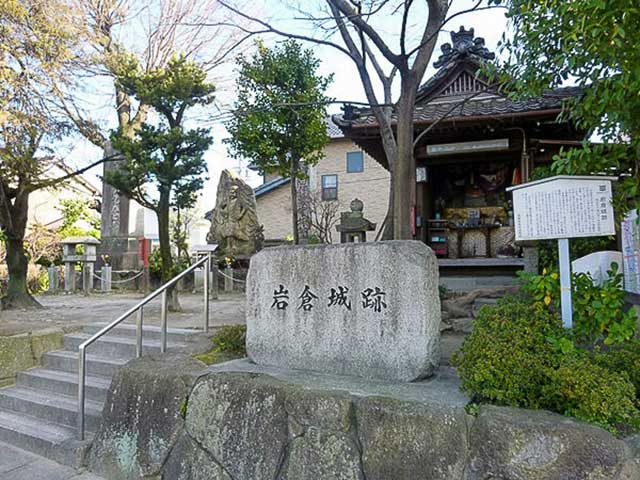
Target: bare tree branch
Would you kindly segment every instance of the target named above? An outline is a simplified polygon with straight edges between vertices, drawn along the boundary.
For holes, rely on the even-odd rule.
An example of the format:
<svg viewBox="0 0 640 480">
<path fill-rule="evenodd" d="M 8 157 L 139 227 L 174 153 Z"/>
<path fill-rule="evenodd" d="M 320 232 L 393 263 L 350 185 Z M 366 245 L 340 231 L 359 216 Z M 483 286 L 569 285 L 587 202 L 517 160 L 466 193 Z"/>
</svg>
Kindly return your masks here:
<svg viewBox="0 0 640 480">
<path fill-rule="evenodd" d="M 219 4 L 245 19 L 260 25 L 269 32 L 285 37 L 333 47 L 345 54 L 351 56 L 348 50 L 335 43 L 328 41 L 316 38 L 284 31 L 275 27 L 269 23 L 254 16 L 248 14 L 239 9 L 227 2 L 222 0 L 217 0 Z"/>
<path fill-rule="evenodd" d="M 392 52 L 391 50 L 374 28 L 369 24 L 344 0 L 326 0 L 330 5 L 334 7 L 342 14 L 359 30 L 363 32 L 374 44 L 386 59 L 393 65 L 400 69 L 403 65 L 402 57 Z"/>
</svg>

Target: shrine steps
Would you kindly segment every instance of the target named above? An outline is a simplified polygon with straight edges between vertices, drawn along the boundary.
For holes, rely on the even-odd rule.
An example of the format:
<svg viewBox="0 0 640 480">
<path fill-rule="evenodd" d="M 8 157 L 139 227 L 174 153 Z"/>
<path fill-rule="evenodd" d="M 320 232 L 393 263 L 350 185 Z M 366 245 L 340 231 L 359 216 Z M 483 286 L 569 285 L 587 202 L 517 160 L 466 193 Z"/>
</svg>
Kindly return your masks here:
<svg viewBox="0 0 640 480">
<path fill-rule="evenodd" d="M 135 356 L 135 325 L 121 325 L 87 348 L 85 411 L 86 441 L 77 441 L 78 345 L 102 328 L 102 323 L 85 327 L 79 332 L 70 333 L 64 336 L 64 349 L 43 354 L 42 366 L 18 373 L 15 385 L 0 389 L 0 441 L 76 468 L 81 466 L 92 439 L 100 424 L 103 405 L 114 373 Z M 167 339 L 169 350 L 183 349 L 197 338 L 197 333 L 191 330 L 169 329 Z M 152 326 L 144 327 L 143 344 L 143 354 L 160 352 L 160 328 Z"/>
</svg>

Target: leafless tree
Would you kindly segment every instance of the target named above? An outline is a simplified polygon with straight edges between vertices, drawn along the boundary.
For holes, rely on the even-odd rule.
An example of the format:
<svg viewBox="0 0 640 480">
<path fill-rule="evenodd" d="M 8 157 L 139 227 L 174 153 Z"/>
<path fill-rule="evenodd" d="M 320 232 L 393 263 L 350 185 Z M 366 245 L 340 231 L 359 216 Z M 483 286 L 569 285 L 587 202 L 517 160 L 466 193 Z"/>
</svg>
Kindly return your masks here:
<svg viewBox="0 0 640 480">
<path fill-rule="evenodd" d="M 237 27 L 242 27 L 242 22 L 235 22 L 231 28 L 231 12 L 214 0 L 74 0 L 81 16 L 87 24 L 92 36 L 88 47 L 91 51 L 91 62 L 78 62 L 78 75 L 109 78 L 115 91 L 114 104 L 119 128 L 132 136 L 146 119 L 149 111 L 149 106 L 145 104 L 136 104 L 116 80 L 119 73 L 133 62 L 137 62 L 145 72 L 162 67 L 175 55 L 181 55 L 199 62 L 210 72 L 230 60 L 236 49 L 244 46 L 244 33 Z M 105 129 L 101 128 L 99 121 L 77 101 L 78 93 L 58 87 L 57 94 L 59 107 L 76 126 L 85 138 L 102 149 L 108 139 Z M 225 77 L 223 73 L 216 77 L 212 72 L 212 79 L 219 83 L 224 83 Z M 255 12 L 252 2 L 246 2 L 246 10 Z"/>
<path fill-rule="evenodd" d="M 323 200 L 320 192 L 310 189 L 307 182 L 300 182 L 298 196 L 299 200 L 298 207 L 299 208 L 298 215 L 300 225 L 299 230 L 304 233 L 303 237 L 310 238 L 313 234 L 317 237 L 321 243 L 332 243 L 333 239 L 333 232 L 339 220 L 339 203 L 337 200 L 329 201 Z"/>
<path fill-rule="evenodd" d="M 385 238 L 407 239 L 412 237 L 412 206 L 415 202 L 415 168 L 413 114 L 417 91 L 433 54 L 438 35 L 448 22 L 459 15 L 492 7 L 479 0 L 470 7 L 447 16 L 451 2 L 447 0 L 329 0 L 318 2 L 314 11 L 309 11 L 308 2 L 298 2 L 296 19 L 311 22 L 315 28 L 300 33 L 280 28 L 274 23 L 251 14 L 242 5 L 231 0 L 218 0 L 219 3 L 243 20 L 252 22 L 252 28 L 237 27 L 247 35 L 269 33 L 331 47 L 348 56 L 355 64 L 367 98 L 380 130 L 381 140 L 391 173 L 390 191 Z M 399 97 L 393 100 L 394 83 L 399 79 Z M 382 97 L 378 92 L 377 85 L 382 85 Z"/>
</svg>

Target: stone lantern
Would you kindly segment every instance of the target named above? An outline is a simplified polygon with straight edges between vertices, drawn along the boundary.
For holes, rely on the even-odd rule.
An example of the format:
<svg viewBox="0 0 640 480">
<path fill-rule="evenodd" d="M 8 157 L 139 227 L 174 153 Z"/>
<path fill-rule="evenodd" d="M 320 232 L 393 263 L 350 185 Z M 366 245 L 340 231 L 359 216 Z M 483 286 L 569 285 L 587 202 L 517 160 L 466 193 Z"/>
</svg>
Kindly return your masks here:
<svg viewBox="0 0 640 480">
<path fill-rule="evenodd" d="M 97 259 L 97 246 L 100 245 L 100 241 L 93 237 L 89 236 L 84 237 L 69 237 L 61 241 L 63 248 L 63 255 L 62 260 L 65 265 L 65 291 L 70 292 L 76 290 L 75 271 L 75 264 L 79 261 L 82 265 L 83 291 L 88 294 L 91 290 L 92 280 L 94 273 L 94 264 Z"/>
<path fill-rule="evenodd" d="M 364 206 L 362 201 L 356 198 L 350 204 L 351 211 L 341 213 L 341 217 L 340 224 L 335 227 L 340 233 L 340 243 L 366 242 L 366 232 L 376 230 L 376 223 L 373 223 L 363 217 L 363 210 Z"/>
</svg>

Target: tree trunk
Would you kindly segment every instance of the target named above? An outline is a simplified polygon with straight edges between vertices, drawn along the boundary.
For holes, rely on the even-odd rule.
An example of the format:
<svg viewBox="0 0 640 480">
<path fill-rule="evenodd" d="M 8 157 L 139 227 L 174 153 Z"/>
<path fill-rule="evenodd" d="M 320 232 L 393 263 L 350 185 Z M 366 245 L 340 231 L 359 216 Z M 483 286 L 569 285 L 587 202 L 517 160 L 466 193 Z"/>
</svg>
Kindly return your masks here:
<svg viewBox="0 0 640 480">
<path fill-rule="evenodd" d="M 381 240 L 392 240 L 394 237 L 394 177 L 392 172 L 390 172 L 389 195 L 388 203 L 388 207 L 385 219 L 385 223 L 383 229 L 381 233 Z"/>
<path fill-rule="evenodd" d="M 24 239 L 28 217 L 28 192 L 19 190 L 12 204 L 8 204 L 8 211 L 11 217 L 9 222 L 3 222 L 12 226 L 6 230 L 6 261 L 8 269 L 8 280 L 7 293 L 2 299 L 2 309 L 27 308 L 38 308 L 42 306 L 29 294 L 27 277 L 28 269 L 28 260 L 24 250 Z M 8 199 L 2 200 L 8 203 Z"/>
<path fill-rule="evenodd" d="M 156 213 L 158 221 L 158 228 L 160 248 L 161 264 L 161 280 L 163 284 L 172 279 L 174 275 L 173 262 L 171 251 L 169 214 L 169 193 L 161 193 Z M 177 288 L 173 287 L 169 289 L 168 307 L 170 311 L 177 312 L 181 311 L 181 308 L 178 297 Z"/>
<path fill-rule="evenodd" d="M 415 175 L 415 161 L 413 145 L 413 113 L 415 94 L 415 86 L 412 79 L 402 78 L 402 93 L 397 106 L 397 156 L 393 170 L 392 180 L 394 184 L 393 189 L 394 224 L 394 239 L 414 239 L 413 230 L 416 182 Z"/>
<path fill-rule="evenodd" d="M 298 215 L 298 202 L 297 181 L 297 177 L 299 165 L 299 160 L 292 158 L 291 161 L 291 180 L 290 184 L 291 190 L 292 223 L 293 235 L 293 244 L 298 246 L 299 242 Z"/>
<path fill-rule="evenodd" d="M 27 308 L 40 308 L 41 306 L 29 293 L 27 280 L 28 262 L 24 249 L 24 243 L 23 239 L 15 239 L 10 237 L 6 239 L 6 260 L 9 276 L 6 296 L 2 298 L 2 309 Z"/>
</svg>

